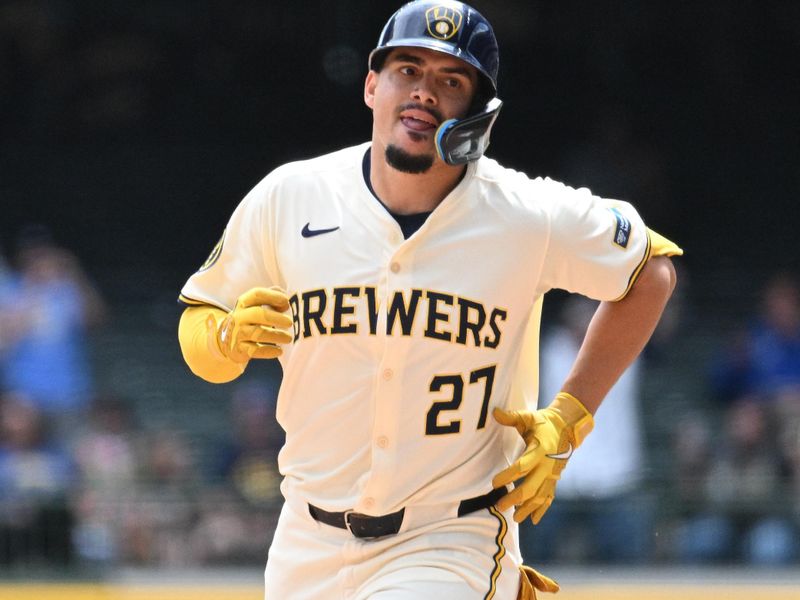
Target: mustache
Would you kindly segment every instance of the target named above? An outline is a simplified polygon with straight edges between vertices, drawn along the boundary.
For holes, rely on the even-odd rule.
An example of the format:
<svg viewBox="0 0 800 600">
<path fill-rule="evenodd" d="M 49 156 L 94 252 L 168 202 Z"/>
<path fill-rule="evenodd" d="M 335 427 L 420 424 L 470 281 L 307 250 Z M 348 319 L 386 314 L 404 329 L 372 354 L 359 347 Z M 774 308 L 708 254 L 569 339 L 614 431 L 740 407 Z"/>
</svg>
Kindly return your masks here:
<svg viewBox="0 0 800 600">
<path fill-rule="evenodd" d="M 433 107 L 424 106 L 423 104 L 414 102 L 410 102 L 400 106 L 398 109 L 398 114 L 406 110 L 414 109 L 419 110 L 426 112 L 432 116 L 436 119 L 437 123 L 441 123 L 444 121 L 444 117 L 441 112 L 437 109 Z"/>
</svg>

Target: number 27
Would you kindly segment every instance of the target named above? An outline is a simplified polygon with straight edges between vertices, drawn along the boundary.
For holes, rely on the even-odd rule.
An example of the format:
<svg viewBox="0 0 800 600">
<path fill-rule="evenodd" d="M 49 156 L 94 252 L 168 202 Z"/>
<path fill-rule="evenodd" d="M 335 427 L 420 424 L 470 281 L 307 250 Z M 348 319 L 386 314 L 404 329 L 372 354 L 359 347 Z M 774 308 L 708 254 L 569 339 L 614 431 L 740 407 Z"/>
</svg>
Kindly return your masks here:
<svg viewBox="0 0 800 600">
<path fill-rule="evenodd" d="M 456 433 L 460 432 L 461 426 L 461 419 L 455 419 L 446 424 L 439 424 L 440 412 L 457 410 L 462 403 L 464 392 L 464 377 L 460 374 L 449 374 L 433 376 L 429 389 L 433 393 L 440 392 L 444 386 L 451 386 L 453 390 L 452 398 L 434 402 L 428 412 L 426 418 L 426 435 L 438 435 Z M 483 399 L 476 429 L 481 429 L 485 427 L 487 417 L 489 401 L 493 387 L 496 364 L 472 371 L 469 375 L 469 384 L 474 384 L 484 379 Z"/>
</svg>

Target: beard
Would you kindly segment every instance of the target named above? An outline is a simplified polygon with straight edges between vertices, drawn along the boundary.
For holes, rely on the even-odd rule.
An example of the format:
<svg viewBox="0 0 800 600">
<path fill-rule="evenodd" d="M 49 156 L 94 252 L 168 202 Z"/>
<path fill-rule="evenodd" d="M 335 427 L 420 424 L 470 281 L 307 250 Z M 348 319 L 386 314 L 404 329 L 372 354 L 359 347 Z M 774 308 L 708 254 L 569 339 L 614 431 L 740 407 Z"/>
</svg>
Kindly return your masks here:
<svg viewBox="0 0 800 600">
<path fill-rule="evenodd" d="M 419 155 L 412 154 L 404 150 L 393 144 L 389 144 L 386 148 L 385 155 L 385 159 L 388 165 L 397 170 L 405 173 L 414 174 L 419 174 L 427 172 L 433 165 L 435 156 L 423 154 Z"/>
</svg>

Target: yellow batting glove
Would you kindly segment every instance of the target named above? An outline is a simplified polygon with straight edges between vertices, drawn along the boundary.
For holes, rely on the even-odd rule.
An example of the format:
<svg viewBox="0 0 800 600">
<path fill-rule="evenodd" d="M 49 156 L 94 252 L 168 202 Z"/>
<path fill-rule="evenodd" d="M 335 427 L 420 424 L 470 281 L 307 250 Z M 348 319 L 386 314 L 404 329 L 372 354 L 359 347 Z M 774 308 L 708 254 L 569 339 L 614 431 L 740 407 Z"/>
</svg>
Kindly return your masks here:
<svg viewBox="0 0 800 600">
<path fill-rule="evenodd" d="M 518 593 L 517 600 L 537 600 L 537 596 L 536 591 L 555 593 L 560 590 L 559 584 L 554 580 L 526 565 L 520 565 L 520 585 Z"/>
<path fill-rule="evenodd" d="M 530 515 L 533 523 L 537 525 L 554 499 L 556 484 L 574 449 L 578 447 L 593 428 L 594 421 L 592 416 L 578 399 L 568 393 L 560 392 L 548 407 L 534 411 L 517 411 L 507 412 L 499 408 L 494 408 L 493 415 L 498 424 L 515 427 L 526 443 L 526 449 L 517 461 L 494 477 L 492 483 L 494 488 L 503 487 L 522 478 L 520 484 L 498 501 L 497 508 L 502 511 L 516 505 L 514 521 L 521 522 Z"/>
<path fill-rule="evenodd" d="M 281 344 L 288 344 L 294 339 L 290 332 L 293 322 L 291 316 L 284 314 L 289 308 L 289 298 L 283 291 L 276 287 L 270 288 L 253 288 L 241 295 L 237 301 L 235 308 L 219 321 L 210 315 L 207 320 L 206 325 L 210 333 L 209 342 L 213 339 L 214 346 L 228 359 L 239 364 L 246 364 L 251 358 L 262 359 L 276 358 L 282 354 Z"/>
</svg>

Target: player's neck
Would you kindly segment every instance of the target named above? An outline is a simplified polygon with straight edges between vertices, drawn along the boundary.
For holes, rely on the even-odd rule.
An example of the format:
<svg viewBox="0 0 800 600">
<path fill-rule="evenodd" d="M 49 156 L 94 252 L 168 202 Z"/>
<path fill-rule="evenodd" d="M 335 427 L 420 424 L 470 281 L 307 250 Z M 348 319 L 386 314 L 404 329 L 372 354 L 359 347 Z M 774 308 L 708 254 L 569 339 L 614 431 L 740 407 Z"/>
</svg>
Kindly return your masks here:
<svg viewBox="0 0 800 600">
<path fill-rule="evenodd" d="M 437 160 L 427 172 L 422 174 L 411 174 L 402 172 L 388 165 L 382 152 L 373 151 L 370 158 L 370 180 L 375 193 L 384 205 L 396 214 L 410 214 L 433 211 L 458 184 L 463 177 L 466 167 L 454 167 Z"/>
</svg>

